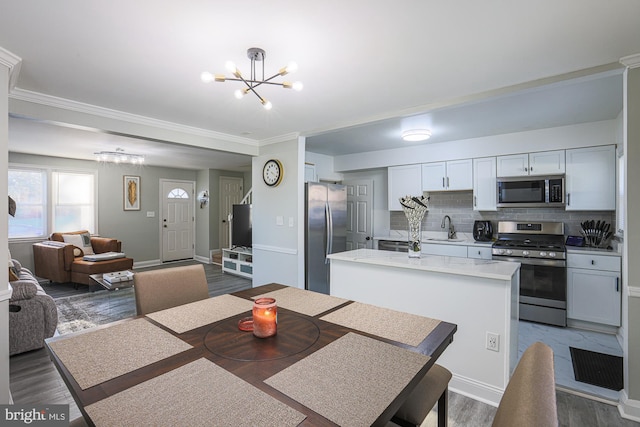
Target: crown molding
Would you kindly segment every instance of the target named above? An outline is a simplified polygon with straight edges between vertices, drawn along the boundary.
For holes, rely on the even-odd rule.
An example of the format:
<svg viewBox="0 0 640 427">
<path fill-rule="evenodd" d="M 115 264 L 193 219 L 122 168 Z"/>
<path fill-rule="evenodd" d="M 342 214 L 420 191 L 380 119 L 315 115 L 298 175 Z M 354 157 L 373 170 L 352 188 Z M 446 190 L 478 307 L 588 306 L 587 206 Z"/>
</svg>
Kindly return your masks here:
<svg viewBox="0 0 640 427">
<path fill-rule="evenodd" d="M 300 135 L 299 131 L 286 134 L 266 139 L 260 140 L 259 146 L 262 147 L 273 144 L 290 141 L 295 140 L 297 140 Z"/>
<path fill-rule="evenodd" d="M 620 59 L 620 63 L 624 65 L 629 68 L 639 68 L 640 66 L 640 54 L 634 54 L 636 55 L 632 55 L 624 57 Z"/>
<path fill-rule="evenodd" d="M 259 141 L 204 129 L 151 118 L 97 106 L 67 99 L 61 98 L 27 90 L 17 88 L 9 94 L 9 98 L 21 101 L 97 116 L 147 126 L 209 138 L 221 140 L 255 147 L 259 147 Z"/>
<path fill-rule="evenodd" d="M 8 89 L 10 93 L 14 89 L 21 69 L 22 59 L 16 55 L 0 47 L 0 65 L 3 65 L 9 69 L 9 85 Z"/>
</svg>

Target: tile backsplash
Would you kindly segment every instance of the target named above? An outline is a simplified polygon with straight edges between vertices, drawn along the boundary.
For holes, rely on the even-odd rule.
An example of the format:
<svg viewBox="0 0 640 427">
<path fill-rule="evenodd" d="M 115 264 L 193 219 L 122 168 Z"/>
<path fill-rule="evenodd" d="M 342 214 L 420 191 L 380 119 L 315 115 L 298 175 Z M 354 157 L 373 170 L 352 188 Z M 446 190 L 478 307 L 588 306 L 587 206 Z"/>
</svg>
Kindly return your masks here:
<svg viewBox="0 0 640 427">
<path fill-rule="evenodd" d="M 565 226 L 565 235 L 580 235 L 580 223 L 586 220 L 600 220 L 611 224 L 611 229 L 615 231 L 615 211 L 566 211 L 562 208 L 502 208 L 497 211 L 473 211 L 473 196 L 472 191 L 456 191 L 452 192 L 430 192 L 429 209 L 422 222 L 422 231 L 442 231 L 441 224 L 444 216 L 449 215 L 456 230 L 460 232 L 472 233 L 474 220 L 488 220 L 492 222 L 496 231 L 498 221 L 512 220 L 519 221 L 542 221 L 563 222 Z M 390 216 L 390 230 L 407 230 L 408 223 L 403 211 L 391 211 Z"/>
</svg>

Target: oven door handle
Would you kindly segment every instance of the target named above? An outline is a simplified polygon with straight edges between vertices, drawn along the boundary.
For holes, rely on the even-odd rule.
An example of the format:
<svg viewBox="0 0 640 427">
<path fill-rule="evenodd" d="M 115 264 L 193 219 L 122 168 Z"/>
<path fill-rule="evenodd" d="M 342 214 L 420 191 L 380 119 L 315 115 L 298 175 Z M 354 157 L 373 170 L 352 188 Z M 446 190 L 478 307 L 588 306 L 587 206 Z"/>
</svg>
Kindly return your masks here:
<svg viewBox="0 0 640 427">
<path fill-rule="evenodd" d="M 524 265 L 536 265 L 554 267 L 558 267 L 562 268 L 566 267 L 566 260 L 556 260 L 522 257 L 513 257 L 497 256 L 493 256 L 491 260 L 506 261 L 513 262 L 517 262 Z"/>
</svg>

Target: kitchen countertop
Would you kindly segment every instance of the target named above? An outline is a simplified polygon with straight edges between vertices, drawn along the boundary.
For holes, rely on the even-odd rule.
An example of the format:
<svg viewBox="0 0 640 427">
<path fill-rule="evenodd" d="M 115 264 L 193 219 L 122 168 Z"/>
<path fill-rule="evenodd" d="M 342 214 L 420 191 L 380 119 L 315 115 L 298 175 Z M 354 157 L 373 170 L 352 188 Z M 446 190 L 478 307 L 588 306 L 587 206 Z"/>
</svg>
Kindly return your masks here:
<svg viewBox="0 0 640 427">
<path fill-rule="evenodd" d="M 360 249 L 328 255 L 328 259 L 342 261 L 418 270 L 466 276 L 481 277 L 502 280 L 510 280 L 518 271 L 521 263 L 468 258 L 428 255 L 424 255 L 420 258 L 409 258 L 407 253 L 383 251 L 368 249 Z"/>
<path fill-rule="evenodd" d="M 493 242 L 489 241 L 485 242 L 475 241 L 471 235 L 467 233 L 459 232 L 456 233 L 457 238 L 452 240 L 446 240 L 447 232 L 440 232 L 426 231 L 422 233 L 422 238 L 421 242 L 425 244 L 429 243 L 451 245 L 458 245 L 462 246 L 477 245 L 491 246 Z M 374 236 L 373 239 L 376 240 L 401 241 L 405 242 L 408 240 L 407 231 L 391 230 L 389 235 L 381 236 Z"/>
<path fill-rule="evenodd" d="M 584 247 L 566 246 L 567 253 L 582 254 L 590 254 L 608 256 L 615 256 L 619 257 L 623 254 L 612 249 L 608 249 L 589 247 Z"/>
</svg>

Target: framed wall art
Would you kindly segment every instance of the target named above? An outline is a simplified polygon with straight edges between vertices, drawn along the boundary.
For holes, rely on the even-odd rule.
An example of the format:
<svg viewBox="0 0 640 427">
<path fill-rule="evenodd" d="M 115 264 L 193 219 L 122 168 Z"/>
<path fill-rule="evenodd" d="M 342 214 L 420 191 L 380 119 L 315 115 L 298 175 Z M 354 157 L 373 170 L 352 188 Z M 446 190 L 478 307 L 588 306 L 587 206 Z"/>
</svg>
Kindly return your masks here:
<svg viewBox="0 0 640 427">
<path fill-rule="evenodd" d="M 127 211 L 133 211 L 141 209 L 140 200 L 140 176 L 129 176 L 125 175 L 123 181 L 123 188 L 124 210 Z"/>
</svg>

